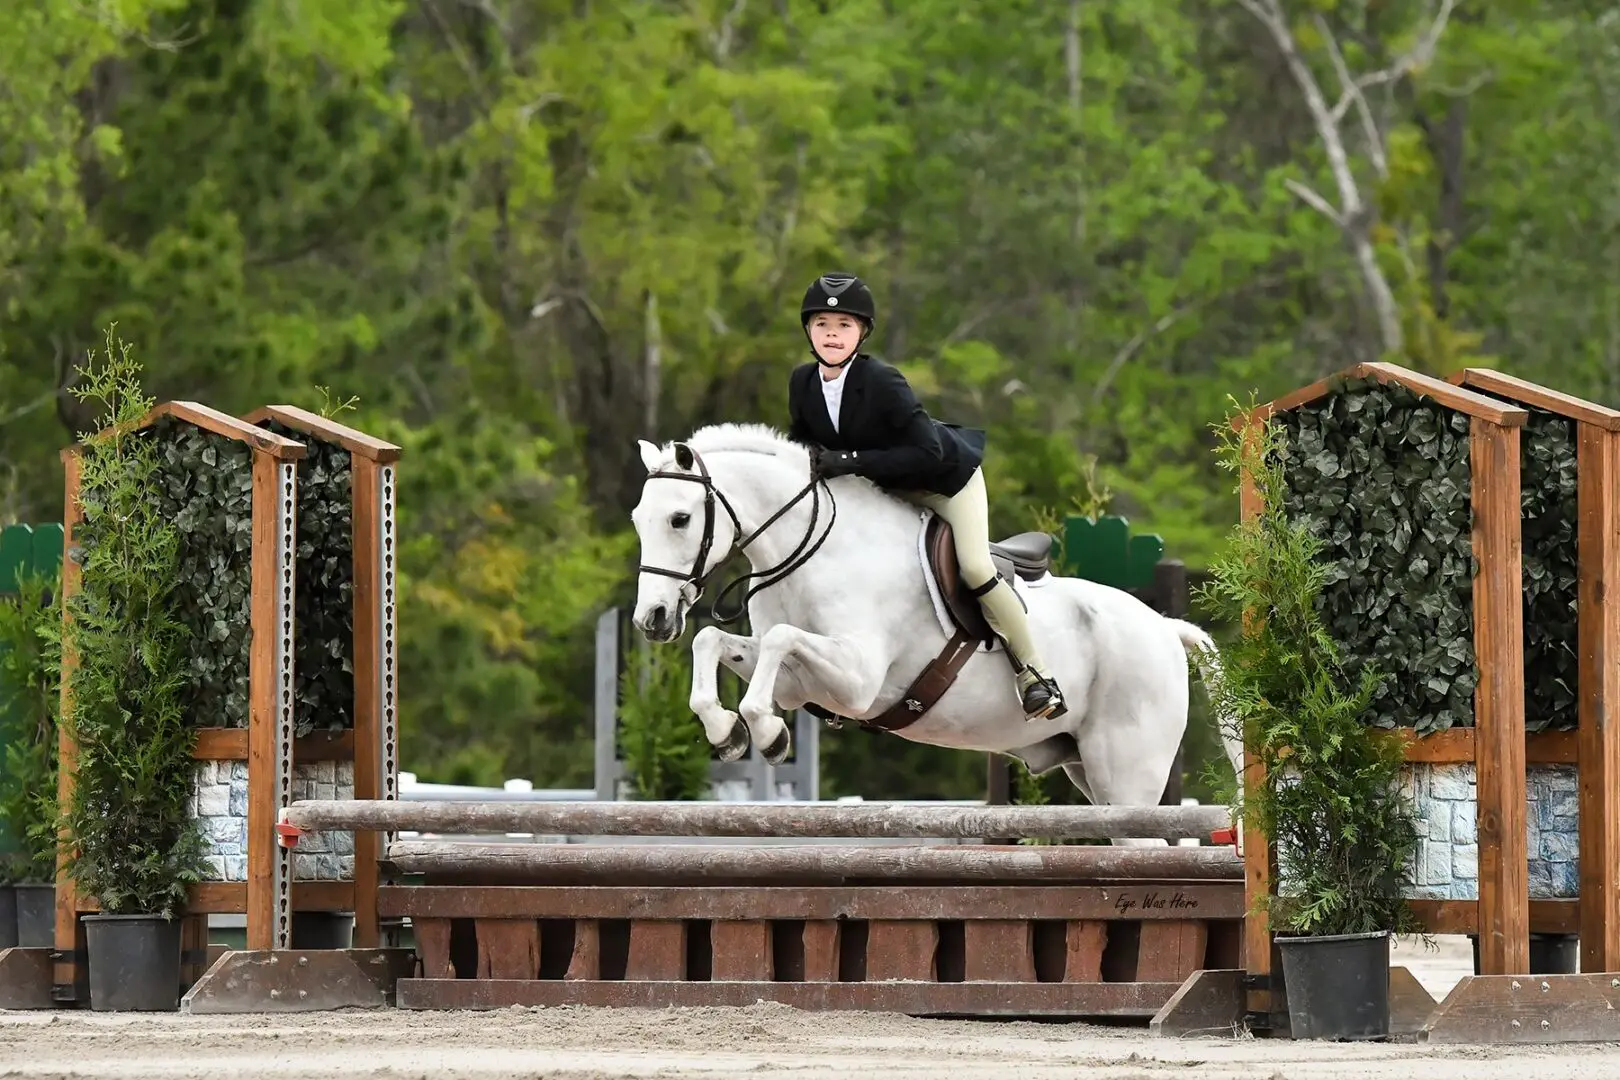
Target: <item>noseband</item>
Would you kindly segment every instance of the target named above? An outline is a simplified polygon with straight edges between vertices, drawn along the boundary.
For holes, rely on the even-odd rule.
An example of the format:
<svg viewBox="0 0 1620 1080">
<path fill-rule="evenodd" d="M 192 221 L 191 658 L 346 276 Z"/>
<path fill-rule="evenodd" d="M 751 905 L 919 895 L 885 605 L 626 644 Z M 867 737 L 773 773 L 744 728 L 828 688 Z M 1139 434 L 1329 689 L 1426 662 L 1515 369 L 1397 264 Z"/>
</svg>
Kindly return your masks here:
<svg viewBox="0 0 1620 1080">
<path fill-rule="evenodd" d="M 735 544 L 735 550 L 742 551 L 807 495 L 813 495 L 810 522 L 797 547 L 782 562 L 764 571 L 749 571 L 724 587 L 716 597 L 710 611 L 717 622 L 724 624 L 736 623 L 746 612 L 746 605 L 753 595 L 783 580 L 811 558 L 829 535 L 836 516 L 836 502 L 829 487 L 816 474 L 812 457 L 810 481 L 799 493 L 756 529 Z M 732 522 L 735 536 L 742 537 L 743 528 L 729 500 L 716 486 L 701 456 L 687 444 L 676 443 L 676 463 L 689 454 L 695 472 L 673 472 L 661 470 L 649 473 L 649 478 L 667 478 L 698 483 L 704 488 L 704 526 L 699 548 L 693 568 L 687 572 L 640 564 L 637 571 L 672 577 L 694 588 L 693 605 L 702 597 L 710 572 L 704 569 L 713 546 L 715 523 L 715 505 L 717 500 Z M 723 615 L 720 610 L 722 599 L 751 578 L 776 575 L 749 588 L 730 615 Z M 822 490 L 826 490 L 831 509 L 827 528 L 809 549 L 805 550 L 816 530 Z"/>
</svg>

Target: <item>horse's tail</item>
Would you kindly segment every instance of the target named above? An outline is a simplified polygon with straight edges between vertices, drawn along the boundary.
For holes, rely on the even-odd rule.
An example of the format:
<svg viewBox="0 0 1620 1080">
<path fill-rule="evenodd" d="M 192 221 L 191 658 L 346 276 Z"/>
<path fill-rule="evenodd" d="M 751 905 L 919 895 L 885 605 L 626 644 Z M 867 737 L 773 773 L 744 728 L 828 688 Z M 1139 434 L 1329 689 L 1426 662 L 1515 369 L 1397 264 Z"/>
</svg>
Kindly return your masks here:
<svg viewBox="0 0 1620 1080">
<path fill-rule="evenodd" d="M 1223 746 L 1240 784 L 1244 769 L 1244 747 L 1238 718 L 1219 705 L 1224 699 L 1220 692 L 1221 681 L 1224 676 L 1218 647 L 1212 637 L 1201 627 L 1181 619 L 1167 619 L 1186 651 L 1189 659 L 1198 669 L 1213 709 Z"/>
</svg>

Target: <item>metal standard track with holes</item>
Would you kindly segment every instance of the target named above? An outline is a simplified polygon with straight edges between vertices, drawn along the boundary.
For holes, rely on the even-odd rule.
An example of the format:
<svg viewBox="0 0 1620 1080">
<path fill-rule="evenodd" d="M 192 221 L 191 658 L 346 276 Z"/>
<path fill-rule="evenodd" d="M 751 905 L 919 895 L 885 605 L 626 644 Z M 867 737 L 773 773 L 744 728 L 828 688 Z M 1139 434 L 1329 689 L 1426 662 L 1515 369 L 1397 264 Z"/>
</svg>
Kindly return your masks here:
<svg viewBox="0 0 1620 1080">
<path fill-rule="evenodd" d="M 877 803 L 704 803 L 682 802 L 614 803 L 410 802 L 353 800 L 297 801 L 281 812 L 282 823 L 304 831 L 361 830 L 411 830 L 443 834 L 516 833 L 641 836 L 940 838 L 1012 837 L 1103 840 L 1121 838 L 1156 839 L 1208 838 L 1231 825 L 1230 811 L 1225 806 L 929 806 Z"/>
</svg>

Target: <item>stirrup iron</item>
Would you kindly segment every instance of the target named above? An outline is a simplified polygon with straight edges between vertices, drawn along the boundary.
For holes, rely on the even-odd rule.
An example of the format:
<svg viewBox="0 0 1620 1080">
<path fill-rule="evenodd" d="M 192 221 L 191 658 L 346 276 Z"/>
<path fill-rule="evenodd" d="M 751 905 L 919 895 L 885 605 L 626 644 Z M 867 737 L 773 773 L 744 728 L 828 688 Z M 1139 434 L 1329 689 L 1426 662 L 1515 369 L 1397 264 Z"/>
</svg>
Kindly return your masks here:
<svg viewBox="0 0 1620 1080">
<path fill-rule="evenodd" d="M 1025 722 L 1059 717 L 1067 713 L 1067 706 L 1061 691 L 1054 681 L 1043 676 L 1038 672 L 1032 672 L 1032 681 L 1020 691 L 1021 704 L 1025 711 Z M 1032 697 L 1036 707 L 1031 711 Z M 1043 691 L 1045 698 L 1044 703 L 1040 699 Z"/>
</svg>

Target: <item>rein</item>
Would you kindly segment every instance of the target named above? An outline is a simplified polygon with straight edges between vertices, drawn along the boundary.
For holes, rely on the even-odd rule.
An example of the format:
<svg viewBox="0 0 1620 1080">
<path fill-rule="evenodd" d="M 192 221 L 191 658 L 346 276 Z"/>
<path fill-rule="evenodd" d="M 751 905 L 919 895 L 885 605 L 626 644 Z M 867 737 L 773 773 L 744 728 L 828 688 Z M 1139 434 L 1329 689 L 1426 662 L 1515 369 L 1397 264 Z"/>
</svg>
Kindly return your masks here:
<svg viewBox="0 0 1620 1080">
<path fill-rule="evenodd" d="M 750 570 L 722 588 L 711 607 L 712 617 L 721 624 L 731 624 L 742 618 L 753 595 L 783 580 L 813 557 L 825 541 L 836 519 L 836 501 L 827 483 L 816 475 L 812 458 L 811 478 L 808 484 L 757 528 L 735 544 L 735 550 L 742 551 L 808 495 L 813 495 L 810 522 L 797 547 L 777 565 L 764 570 Z M 637 571 L 673 577 L 694 588 L 693 607 L 701 597 L 711 572 L 704 569 L 713 546 L 715 522 L 715 504 L 718 500 L 733 524 L 735 534 L 742 538 L 743 528 L 729 500 L 716 486 L 701 456 L 689 445 L 676 443 L 676 460 L 679 465 L 683 456 L 689 455 L 695 472 L 672 472 L 661 470 L 649 473 L 649 477 L 674 479 L 699 483 L 704 489 L 704 528 L 693 569 L 686 572 L 640 564 Z M 748 589 L 729 616 L 721 613 L 721 603 L 727 595 L 750 579 L 776 575 Z M 805 550 L 816 530 L 823 488 L 831 507 L 827 528 L 809 549 Z"/>
</svg>

